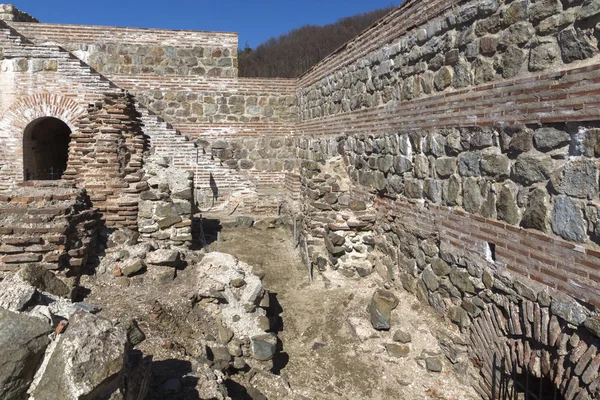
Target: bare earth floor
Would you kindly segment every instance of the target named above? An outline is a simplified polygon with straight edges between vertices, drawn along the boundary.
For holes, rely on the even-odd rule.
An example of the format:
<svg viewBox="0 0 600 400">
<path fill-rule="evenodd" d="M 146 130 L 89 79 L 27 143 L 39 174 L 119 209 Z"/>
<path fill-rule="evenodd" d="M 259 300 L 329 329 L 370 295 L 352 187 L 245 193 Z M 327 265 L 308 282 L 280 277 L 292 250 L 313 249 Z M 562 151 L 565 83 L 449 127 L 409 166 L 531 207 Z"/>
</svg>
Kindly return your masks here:
<svg viewBox="0 0 600 400">
<path fill-rule="evenodd" d="M 456 399 L 479 399 L 474 390 L 459 379 L 467 380 L 465 374 L 457 373 L 443 354 L 434 333 L 439 337 L 455 337 L 458 332 L 450 325 L 441 321 L 430 308 L 421 305 L 414 296 L 401 290 L 397 291 L 400 304 L 392 313 L 392 329 L 388 332 L 378 332 L 371 327 L 367 307 L 376 288 L 382 283 L 376 274 L 360 279 L 343 278 L 334 272 L 316 275 L 310 284 L 308 274 L 292 244 L 290 231 L 282 227 L 264 230 L 225 227 L 221 233 L 220 251 L 232 254 L 248 264 L 262 268 L 265 275 L 262 283 L 272 294 L 272 301 L 279 302 L 281 322 L 278 335 L 282 342 L 281 353 L 274 359 L 274 370 L 279 376 L 262 371 L 236 375 L 230 378 L 245 387 L 253 387 L 270 399 Z M 112 320 L 136 318 L 148 339 L 139 346 L 144 353 L 154 355 L 152 391 L 148 399 L 202 399 L 209 392 L 195 376 L 201 369 L 197 360 L 203 352 L 198 343 L 217 333 L 210 319 L 190 303 L 193 292 L 193 279 L 186 270 L 178 271 L 178 277 L 171 283 L 158 285 L 144 274 L 134 278 L 129 286 L 120 286 L 117 279 L 109 278 L 87 277 L 84 283 L 91 291 L 86 301 L 103 306 L 102 315 Z M 408 353 L 399 358 L 389 354 L 384 345 L 393 343 L 392 336 L 399 329 L 411 334 L 412 340 L 408 345 Z M 183 384 L 178 393 L 165 393 L 162 384 L 175 377 Z M 442 361 L 442 372 L 429 372 L 425 366 L 427 357 Z M 231 396 L 235 399 L 260 398 L 254 392 L 242 390 Z"/>
</svg>

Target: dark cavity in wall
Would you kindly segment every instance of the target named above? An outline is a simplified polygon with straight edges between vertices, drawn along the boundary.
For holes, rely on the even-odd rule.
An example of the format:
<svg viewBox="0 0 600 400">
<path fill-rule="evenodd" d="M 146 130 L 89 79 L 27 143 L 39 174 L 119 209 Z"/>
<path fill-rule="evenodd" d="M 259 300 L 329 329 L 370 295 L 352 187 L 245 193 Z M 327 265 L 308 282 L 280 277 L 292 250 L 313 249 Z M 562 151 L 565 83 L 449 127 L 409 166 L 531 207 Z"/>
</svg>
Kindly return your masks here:
<svg viewBox="0 0 600 400">
<path fill-rule="evenodd" d="M 23 154 L 24 180 L 59 180 L 66 169 L 68 158 L 68 152 L 71 130 L 64 122 L 56 118 L 48 117 L 43 117 L 35 120 L 26 127 L 23 137 Z"/>
</svg>

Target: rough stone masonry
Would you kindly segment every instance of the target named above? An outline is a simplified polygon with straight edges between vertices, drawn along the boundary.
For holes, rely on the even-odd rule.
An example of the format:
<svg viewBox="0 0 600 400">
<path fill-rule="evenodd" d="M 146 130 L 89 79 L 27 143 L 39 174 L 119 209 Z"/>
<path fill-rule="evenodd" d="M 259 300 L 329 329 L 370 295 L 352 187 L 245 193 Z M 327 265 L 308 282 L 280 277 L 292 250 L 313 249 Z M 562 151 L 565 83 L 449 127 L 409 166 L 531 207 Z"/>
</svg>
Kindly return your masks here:
<svg viewBox="0 0 600 400">
<path fill-rule="evenodd" d="M 525 373 L 549 380 L 565 399 L 591 399 L 600 397 L 600 180 L 600 48 L 600 2 L 593 0 L 534 0 L 502 1 L 409 0 L 296 80 L 237 78 L 237 38 L 236 34 L 44 24 L 9 5 L 0 6 L 0 269 L 11 273 L 27 265 L 54 269 L 75 282 L 83 264 L 101 264 L 92 249 L 101 246 L 139 240 L 162 250 L 189 248 L 193 241 L 192 218 L 197 211 L 215 210 L 236 215 L 286 215 L 299 229 L 300 251 L 313 274 L 332 269 L 351 280 L 378 273 L 389 290 L 406 290 L 460 328 L 480 377 L 476 387 L 483 398 L 491 398 L 500 359 L 508 375 Z M 65 165 L 51 164 L 62 174 L 58 184 L 28 178 L 24 167 L 33 161 L 43 176 L 46 164 L 58 162 L 31 141 L 44 134 L 39 122 L 48 118 L 61 120 L 69 140 Z"/>
</svg>

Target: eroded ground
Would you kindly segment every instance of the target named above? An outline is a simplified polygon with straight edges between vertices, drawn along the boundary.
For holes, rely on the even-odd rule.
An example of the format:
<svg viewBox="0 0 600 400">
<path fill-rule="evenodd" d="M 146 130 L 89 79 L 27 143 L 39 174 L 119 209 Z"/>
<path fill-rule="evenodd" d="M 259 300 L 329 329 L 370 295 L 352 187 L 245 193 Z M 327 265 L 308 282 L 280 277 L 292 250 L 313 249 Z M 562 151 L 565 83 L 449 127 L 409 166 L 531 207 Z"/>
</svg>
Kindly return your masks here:
<svg viewBox="0 0 600 400">
<path fill-rule="evenodd" d="M 269 399 L 477 399 L 476 392 L 457 378 L 467 379 L 464 373 L 457 373 L 444 355 L 436 337 L 456 338 L 457 332 L 420 304 L 413 295 L 398 290 L 400 305 L 392 313 L 392 329 L 388 332 L 378 332 L 371 327 L 367 308 L 374 290 L 382 284 L 376 274 L 360 279 L 341 278 L 334 272 L 316 276 L 312 283 L 292 243 L 290 231 L 280 226 L 269 229 L 226 227 L 221 232 L 220 251 L 232 254 L 264 273 L 263 284 L 271 293 L 272 315 L 279 314 L 280 323 L 274 325 L 282 342 L 282 349 L 273 362 L 273 369 L 278 375 L 269 374 L 270 364 L 235 375 L 223 384 L 233 399 L 263 398 L 260 393 Z M 161 285 L 147 272 L 131 279 L 127 287 L 124 280 L 116 278 L 88 277 L 83 282 L 91 291 L 86 301 L 104 306 L 100 314 L 113 320 L 135 318 L 148 338 L 139 347 L 144 353 L 154 355 L 152 390 L 149 399 L 187 399 L 210 398 L 215 385 L 205 385 L 205 377 L 197 378 L 206 372 L 204 344 L 218 336 L 212 316 L 201 306 L 193 302 L 193 267 L 178 271 L 177 279 Z M 385 344 L 394 343 L 393 336 L 398 329 L 410 334 L 412 339 L 408 345 L 408 353 L 396 358 L 386 350 Z M 442 372 L 429 372 L 426 367 L 427 360 L 442 363 Z M 167 383 L 178 382 L 182 385 L 169 390 Z"/>
</svg>

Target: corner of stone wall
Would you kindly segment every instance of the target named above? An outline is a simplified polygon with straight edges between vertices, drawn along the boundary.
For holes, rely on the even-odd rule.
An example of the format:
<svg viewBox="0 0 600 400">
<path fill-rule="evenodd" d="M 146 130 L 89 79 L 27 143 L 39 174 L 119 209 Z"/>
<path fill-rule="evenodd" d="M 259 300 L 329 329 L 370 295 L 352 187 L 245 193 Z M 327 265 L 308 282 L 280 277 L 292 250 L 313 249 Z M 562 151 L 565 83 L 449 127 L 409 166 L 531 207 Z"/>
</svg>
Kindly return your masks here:
<svg viewBox="0 0 600 400">
<path fill-rule="evenodd" d="M 145 159 L 143 181 L 146 185 L 140 196 L 138 216 L 138 230 L 143 240 L 155 240 L 164 242 L 167 247 L 173 246 L 189 248 L 192 243 L 192 219 L 194 211 L 193 186 L 193 173 L 171 166 L 169 158 L 156 155 L 151 155 Z"/>
<path fill-rule="evenodd" d="M 32 22 L 36 23 L 40 21 L 26 13 L 19 10 L 11 4 L 0 4 L 0 20 L 6 21 L 19 22 Z"/>
</svg>

